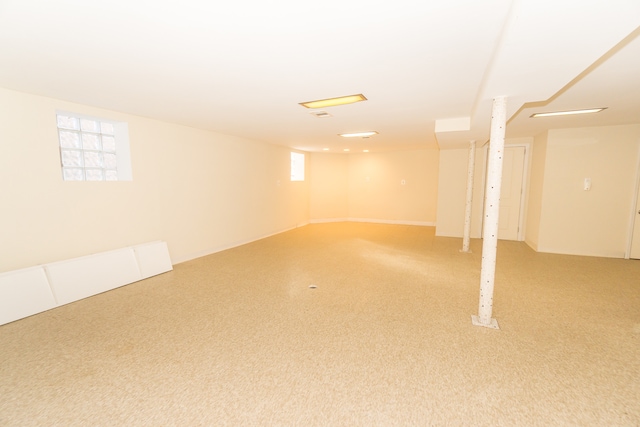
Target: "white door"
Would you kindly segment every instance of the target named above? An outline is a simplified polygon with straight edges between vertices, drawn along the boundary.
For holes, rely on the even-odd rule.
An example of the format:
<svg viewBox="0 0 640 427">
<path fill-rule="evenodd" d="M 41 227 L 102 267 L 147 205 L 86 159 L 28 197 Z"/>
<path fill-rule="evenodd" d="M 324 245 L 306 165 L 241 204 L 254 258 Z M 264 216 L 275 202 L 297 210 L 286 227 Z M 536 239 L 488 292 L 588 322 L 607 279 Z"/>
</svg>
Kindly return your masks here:
<svg viewBox="0 0 640 427">
<path fill-rule="evenodd" d="M 498 238 L 505 240 L 517 240 L 519 229 L 524 168 L 524 162 L 526 149 L 522 146 L 505 146 L 500 202 L 499 217 Z"/>
<path fill-rule="evenodd" d="M 632 242 L 630 254 L 630 258 L 635 259 L 640 259 L 640 188 L 639 190 L 638 197 L 636 207 L 636 212 L 634 218 L 634 225 L 633 229 Z"/>
</svg>

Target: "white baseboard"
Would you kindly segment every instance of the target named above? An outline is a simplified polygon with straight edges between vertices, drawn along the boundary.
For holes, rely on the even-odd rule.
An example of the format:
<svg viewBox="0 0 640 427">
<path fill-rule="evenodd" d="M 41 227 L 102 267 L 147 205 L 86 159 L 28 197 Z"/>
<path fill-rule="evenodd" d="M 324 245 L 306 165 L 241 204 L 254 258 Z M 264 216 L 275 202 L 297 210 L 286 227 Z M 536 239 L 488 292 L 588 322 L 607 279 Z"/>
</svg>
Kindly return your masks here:
<svg viewBox="0 0 640 427">
<path fill-rule="evenodd" d="M 0 274 L 0 325 L 7 323 L 122 286 L 159 274 L 173 269 L 166 242 L 158 241 L 149 243 L 42 265 L 29 268 L 11 271 Z"/>
<path fill-rule="evenodd" d="M 309 222 L 313 224 L 318 223 L 348 222 L 357 222 L 370 223 L 389 224 L 404 225 L 425 226 L 429 226 L 433 227 L 437 224 L 434 222 L 417 221 L 395 220 L 374 219 L 368 218 L 331 218 L 329 219 L 313 219 Z"/>
<path fill-rule="evenodd" d="M 174 259 L 174 264 L 178 264 L 209 255 L 240 246 L 258 241 L 270 237 L 301 227 L 308 225 L 309 221 L 304 223 L 301 223 L 296 226 L 283 229 L 279 231 L 243 240 L 234 241 L 228 244 L 208 248 L 204 250 L 191 253 L 185 256 Z"/>
<path fill-rule="evenodd" d="M 243 240 L 235 241 L 228 244 L 213 247 L 200 251 L 194 252 L 182 257 L 174 258 L 174 265 L 202 257 L 210 255 L 267 238 L 279 234 L 311 224 L 343 222 L 355 222 L 378 223 L 423 226 L 435 226 L 435 223 L 431 222 L 412 221 L 392 220 L 367 219 L 359 218 L 330 218 L 328 219 L 313 219 L 305 223 L 301 223 L 294 227 L 290 227 L 276 232 L 258 236 Z"/>
<path fill-rule="evenodd" d="M 345 222 L 350 222 L 349 218 L 330 218 L 326 219 L 313 219 L 309 221 L 312 224 L 330 223 Z"/>
</svg>

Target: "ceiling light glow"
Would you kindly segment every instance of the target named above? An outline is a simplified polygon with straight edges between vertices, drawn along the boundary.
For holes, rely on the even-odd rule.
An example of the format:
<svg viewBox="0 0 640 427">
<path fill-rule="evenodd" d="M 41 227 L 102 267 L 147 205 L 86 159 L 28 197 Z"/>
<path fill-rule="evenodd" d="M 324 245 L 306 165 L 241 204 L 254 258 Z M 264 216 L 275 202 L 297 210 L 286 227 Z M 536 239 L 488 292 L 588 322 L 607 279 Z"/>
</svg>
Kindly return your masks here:
<svg viewBox="0 0 640 427">
<path fill-rule="evenodd" d="M 349 104 L 353 103 L 368 100 L 365 96 L 361 94 L 352 95 L 340 97 L 306 102 L 298 103 L 304 107 L 313 109 L 317 108 L 322 108 L 335 106 Z"/>
<path fill-rule="evenodd" d="M 530 118 L 539 117 L 547 117 L 554 116 L 569 115 L 584 114 L 601 112 L 609 107 L 601 107 L 603 108 L 598 108 L 578 110 L 561 111 L 557 112 L 536 113 L 531 115 Z"/>
<path fill-rule="evenodd" d="M 378 132 L 376 131 L 365 131 L 367 132 L 350 133 L 340 134 L 339 136 L 348 138 L 351 137 L 369 137 L 378 134 Z"/>
</svg>

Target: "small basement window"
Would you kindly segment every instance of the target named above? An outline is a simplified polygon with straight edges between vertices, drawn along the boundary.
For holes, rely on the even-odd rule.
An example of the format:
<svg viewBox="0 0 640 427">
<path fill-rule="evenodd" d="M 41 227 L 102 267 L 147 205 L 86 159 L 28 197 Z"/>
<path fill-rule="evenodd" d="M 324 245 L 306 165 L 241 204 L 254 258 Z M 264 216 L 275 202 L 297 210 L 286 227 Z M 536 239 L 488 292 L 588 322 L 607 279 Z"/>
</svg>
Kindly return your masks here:
<svg viewBox="0 0 640 427">
<path fill-rule="evenodd" d="M 59 112 L 57 116 L 57 121 L 63 181 L 110 181 L 131 180 L 131 166 L 129 148 L 128 127 L 127 123 L 114 121 L 81 115 L 73 113 Z"/>
<path fill-rule="evenodd" d="M 291 152 L 291 181 L 304 181 L 304 176 L 305 156 L 303 153 Z"/>
</svg>

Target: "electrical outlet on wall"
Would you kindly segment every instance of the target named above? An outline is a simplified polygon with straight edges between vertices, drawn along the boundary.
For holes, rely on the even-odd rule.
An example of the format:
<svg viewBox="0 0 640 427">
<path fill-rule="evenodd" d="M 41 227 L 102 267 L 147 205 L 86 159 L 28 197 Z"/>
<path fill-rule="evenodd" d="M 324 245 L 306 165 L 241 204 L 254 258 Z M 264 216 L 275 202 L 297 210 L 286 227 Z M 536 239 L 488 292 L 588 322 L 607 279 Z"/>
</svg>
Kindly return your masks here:
<svg viewBox="0 0 640 427">
<path fill-rule="evenodd" d="M 400 181 L 401 185 L 406 185 L 406 181 L 407 180 L 403 179 Z"/>
</svg>

